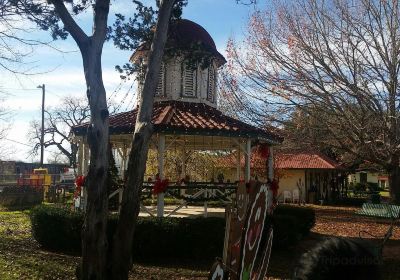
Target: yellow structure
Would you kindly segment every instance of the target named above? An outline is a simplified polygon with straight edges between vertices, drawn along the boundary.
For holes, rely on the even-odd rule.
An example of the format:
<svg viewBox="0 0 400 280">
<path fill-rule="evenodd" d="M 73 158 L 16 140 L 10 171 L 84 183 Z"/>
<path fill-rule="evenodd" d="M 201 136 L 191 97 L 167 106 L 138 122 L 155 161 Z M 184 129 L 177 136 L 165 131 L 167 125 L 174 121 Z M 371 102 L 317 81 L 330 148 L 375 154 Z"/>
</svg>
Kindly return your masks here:
<svg viewBox="0 0 400 280">
<path fill-rule="evenodd" d="M 31 179 L 39 181 L 38 182 L 39 185 L 48 186 L 46 187 L 50 186 L 51 182 L 51 175 L 48 174 L 48 169 L 46 168 L 39 168 L 33 170 L 33 174 L 30 177 Z M 40 181 L 42 184 L 39 183 Z"/>
<path fill-rule="evenodd" d="M 46 200 L 47 195 L 48 197 L 49 188 L 51 184 L 51 176 L 52 175 L 48 174 L 48 169 L 46 168 L 38 168 L 33 170 L 33 174 L 31 176 L 30 174 L 31 184 L 33 184 L 35 186 L 43 186 L 44 199 Z"/>
</svg>

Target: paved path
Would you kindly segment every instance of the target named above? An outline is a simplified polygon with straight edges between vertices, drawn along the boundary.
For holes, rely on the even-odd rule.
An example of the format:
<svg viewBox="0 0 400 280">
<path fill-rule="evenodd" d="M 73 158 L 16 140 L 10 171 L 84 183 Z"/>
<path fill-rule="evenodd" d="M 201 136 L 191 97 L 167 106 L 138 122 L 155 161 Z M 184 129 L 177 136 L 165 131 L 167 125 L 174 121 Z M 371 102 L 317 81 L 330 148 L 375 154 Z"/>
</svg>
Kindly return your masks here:
<svg viewBox="0 0 400 280">
<path fill-rule="evenodd" d="M 188 206 L 182 208 L 171 216 L 174 217 L 200 217 L 204 216 L 204 207 L 202 206 Z M 207 208 L 207 216 L 210 217 L 224 217 L 225 213 L 225 208 Z M 178 206 L 170 205 L 164 207 L 164 216 L 166 216 L 176 208 Z M 157 206 L 146 206 L 147 209 L 154 215 L 156 215 L 156 212 Z M 141 211 L 139 215 L 145 217 L 145 216 L 149 216 L 149 214 L 143 211 Z"/>
</svg>

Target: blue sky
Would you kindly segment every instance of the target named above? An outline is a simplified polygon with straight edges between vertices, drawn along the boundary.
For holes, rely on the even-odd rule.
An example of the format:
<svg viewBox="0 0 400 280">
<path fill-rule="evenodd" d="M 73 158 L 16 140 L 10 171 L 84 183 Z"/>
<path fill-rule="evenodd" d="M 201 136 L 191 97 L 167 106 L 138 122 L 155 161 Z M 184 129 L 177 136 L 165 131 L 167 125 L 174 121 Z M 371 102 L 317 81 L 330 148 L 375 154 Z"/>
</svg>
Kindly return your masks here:
<svg viewBox="0 0 400 280">
<path fill-rule="evenodd" d="M 80 54 L 73 40 L 70 38 L 65 41 L 57 41 L 52 45 L 63 51 L 60 52 L 45 46 L 37 47 L 28 59 L 30 67 L 34 67 L 33 71 L 40 74 L 29 76 L 15 76 L 1 70 L 0 81 L 0 88 L 8 94 L 6 104 L 13 112 L 12 127 L 8 135 L 9 139 L 28 144 L 27 133 L 31 119 L 40 119 L 41 90 L 36 88 L 39 84 L 46 84 L 46 106 L 55 106 L 61 96 L 70 95 L 84 97 L 85 87 Z M 250 13 L 254 10 L 253 6 L 238 5 L 235 0 L 189 0 L 189 5 L 184 9 L 183 18 L 189 19 L 201 25 L 211 34 L 220 52 L 224 54 L 227 40 L 232 36 L 239 40 L 243 35 Z M 102 61 L 103 65 L 103 77 L 108 95 L 120 84 L 119 75 L 114 70 L 114 65 L 126 63 L 131 52 L 117 50 L 109 41 L 104 48 Z M 6 140 L 5 144 L 14 150 L 9 159 L 29 161 L 35 161 L 39 158 L 28 158 L 29 147 L 11 142 Z M 125 11 L 133 6 L 130 1 L 113 1 L 110 15 Z M 77 20 L 88 34 L 91 29 L 91 12 L 80 16 Z M 45 41 L 50 39 L 49 33 L 41 31 L 30 32 L 27 36 Z M 132 90 L 121 107 L 124 110 L 129 110 L 133 105 L 128 101 L 133 99 L 136 90 Z M 127 86 L 116 95 L 116 101 L 121 100 L 127 91 Z M 109 24 L 111 24 L 113 16 L 110 17 Z M 22 26 L 30 26 L 27 22 Z M 46 151 L 45 158 L 50 154 Z M 148 0 L 151 4 L 154 0 Z"/>
</svg>

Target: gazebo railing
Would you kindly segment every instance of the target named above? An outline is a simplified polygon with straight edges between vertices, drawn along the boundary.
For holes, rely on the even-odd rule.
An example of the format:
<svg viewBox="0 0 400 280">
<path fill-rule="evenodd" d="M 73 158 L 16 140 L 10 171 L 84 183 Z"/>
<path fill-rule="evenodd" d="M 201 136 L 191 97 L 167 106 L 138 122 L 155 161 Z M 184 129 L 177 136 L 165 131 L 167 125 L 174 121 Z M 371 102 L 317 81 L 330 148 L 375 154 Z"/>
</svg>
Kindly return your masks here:
<svg viewBox="0 0 400 280">
<path fill-rule="evenodd" d="M 170 183 L 164 194 L 180 201 L 172 211 L 168 213 L 167 217 L 168 217 L 176 213 L 182 208 L 194 203 L 203 203 L 205 218 L 208 214 L 208 201 L 218 201 L 224 203 L 228 203 L 232 202 L 232 195 L 236 193 L 237 183 L 226 183 L 204 182 L 191 182 L 186 184 Z M 143 212 L 145 212 L 151 216 L 156 216 L 143 204 L 143 200 L 147 199 L 151 196 L 152 190 L 154 186 L 154 182 L 144 182 L 143 185 L 141 201 L 140 207 Z M 109 199 L 119 194 L 119 202 L 122 198 L 122 186 L 110 194 Z M 186 192 L 190 190 L 190 194 Z"/>
<path fill-rule="evenodd" d="M 169 189 L 196 189 L 200 188 L 215 189 L 235 189 L 235 191 L 237 187 L 237 183 L 227 183 L 207 182 L 192 182 L 184 183 L 174 182 L 170 182 L 168 188 Z M 143 185 L 143 189 L 148 188 L 152 189 L 154 185 L 154 182 L 144 182 Z"/>
</svg>

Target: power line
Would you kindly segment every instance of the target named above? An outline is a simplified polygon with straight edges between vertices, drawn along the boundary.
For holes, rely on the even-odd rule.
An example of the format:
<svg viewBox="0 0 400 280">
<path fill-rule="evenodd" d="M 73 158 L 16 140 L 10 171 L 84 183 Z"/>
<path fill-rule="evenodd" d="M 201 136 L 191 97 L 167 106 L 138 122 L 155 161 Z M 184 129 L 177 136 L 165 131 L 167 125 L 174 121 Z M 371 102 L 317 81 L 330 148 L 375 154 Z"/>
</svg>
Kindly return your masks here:
<svg viewBox="0 0 400 280">
<path fill-rule="evenodd" d="M 31 145 L 24 143 L 11 139 L 7 138 L 3 138 L 3 140 L 5 140 L 16 143 L 22 145 L 30 147 L 33 147 Z"/>
<path fill-rule="evenodd" d="M 24 91 L 37 91 L 37 88 L 6 88 L 0 87 L 0 91 L 2 90 L 6 90 L 19 91 L 17 90 Z"/>
</svg>

